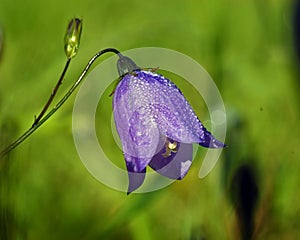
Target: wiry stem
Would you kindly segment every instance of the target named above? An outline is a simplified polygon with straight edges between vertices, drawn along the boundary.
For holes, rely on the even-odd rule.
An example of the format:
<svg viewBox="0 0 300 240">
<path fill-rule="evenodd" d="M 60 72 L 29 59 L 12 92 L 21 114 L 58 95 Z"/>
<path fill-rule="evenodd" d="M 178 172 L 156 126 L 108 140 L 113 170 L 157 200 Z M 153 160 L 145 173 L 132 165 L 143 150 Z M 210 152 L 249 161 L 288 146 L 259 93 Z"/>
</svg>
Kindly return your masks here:
<svg viewBox="0 0 300 240">
<path fill-rule="evenodd" d="M 116 54 L 120 57 L 122 56 L 120 52 L 116 49 L 112 48 L 108 48 L 100 51 L 91 58 L 84 69 L 79 77 L 70 88 L 67 92 L 61 99 L 52 109 L 50 112 L 43 117 L 41 117 L 39 121 L 34 121 L 37 123 L 35 124 L 34 124 L 23 134 L 15 141 L 0 152 L 0 159 L 1 159 L 7 154 L 15 148 L 31 135 L 34 132 L 52 116 L 65 102 L 75 90 L 82 81 L 93 63 L 99 57 L 103 54 L 108 52 L 112 52 Z M 63 74 L 64 76 L 64 71 Z"/>
<path fill-rule="evenodd" d="M 61 75 L 61 77 L 60 77 L 49 98 L 39 115 L 35 119 L 33 126 L 37 124 L 39 122 L 46 112 L 54 98 L 58 90 L 58 89 L 62 83 L 66 72 L 69 66 L 71 59 L 72 58 L 68 58 L 68 59 Z"/>
</svg>

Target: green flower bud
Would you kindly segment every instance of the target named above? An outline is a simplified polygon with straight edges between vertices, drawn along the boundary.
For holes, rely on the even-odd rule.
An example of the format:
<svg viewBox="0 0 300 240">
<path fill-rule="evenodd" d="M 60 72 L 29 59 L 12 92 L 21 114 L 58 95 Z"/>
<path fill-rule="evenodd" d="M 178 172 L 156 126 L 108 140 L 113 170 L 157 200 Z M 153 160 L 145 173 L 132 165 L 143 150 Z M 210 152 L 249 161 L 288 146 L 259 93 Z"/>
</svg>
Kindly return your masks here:
<svg viewBox="0 0 300 240">
<path fill-rule="evenodd" d="M 64 43 L 65 53 L 67 57 L 69 59 L 74 57 L 77 53 L 78 48 L 79 46 L 82 28 L 82 20 L 77 18 L 74 18 L 69 22 L 65 36 Z"/>
</svg>

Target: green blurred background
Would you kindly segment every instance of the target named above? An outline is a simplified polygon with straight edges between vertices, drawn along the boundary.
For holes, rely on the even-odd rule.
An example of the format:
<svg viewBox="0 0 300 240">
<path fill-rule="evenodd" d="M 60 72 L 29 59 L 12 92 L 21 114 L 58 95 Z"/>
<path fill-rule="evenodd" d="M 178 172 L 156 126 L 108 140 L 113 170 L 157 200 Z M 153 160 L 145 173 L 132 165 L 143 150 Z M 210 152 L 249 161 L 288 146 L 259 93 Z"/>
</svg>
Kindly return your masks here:
<svg viewBox="0 0 300 240">
<path fill-rule="evenodd" d="M 75 16 L 83 18 L 83 31 L 79 53 L 73 61 L 58 95 L 59 98 L 77 77 L 90 57 L 99 50 L 108 47 L 115 47 L 122 51 L 134 48 L 151 46 L 170 48 L 188 55 L 201 63 L 214 79 L 222 95 L 227 112 L 228 130 L 226 142 L 229 146 L 223 153 L 217 165 L 205 179 L 198 179 L 198 173 L 206 149 L 200 149 L 191 169 L 186 178 L 158 191 L 145 194 L 126 194 L 109 188 L 93 178 L 85 168 L 77 154 L 72 135 L 72 109 L 75 95 L 43 126 L 1 162 L 0 177 L 0 239 L 241 239 L 244 233 L 252 234 L 254 239 L 300 239 L 299 171 L 300 167 L 299 156 L 299 65 L 293 44 L 292 16 L 295 2 L 282 0 L 252 1 L 221 0 L 205 1 L 113 1 L 109 0 L 59 1 L 0 0 L 0 24 L 3 34 L 0 64 L 0 149 L 4 148 L 32 125 L 34 116 L 41 110 L 61 72 L 66 60 L 63 49 L 63 38 L 68 20 Z M 182 90 L 195 108 L 200 119 L 207 118 L 207 111 L 202 103 L 197 106 L 198 97 L 183 86 Z M 106 149 L 120 166 L 124 166 L 121 150 L 117 150 L 108 131 Z M 103 120 L 98 114 L 99 132 L 107 130 L 101 120 L 110 122 L 111 110 L 111 98 L 107 98 L 102 110 Z"/>
</svg>

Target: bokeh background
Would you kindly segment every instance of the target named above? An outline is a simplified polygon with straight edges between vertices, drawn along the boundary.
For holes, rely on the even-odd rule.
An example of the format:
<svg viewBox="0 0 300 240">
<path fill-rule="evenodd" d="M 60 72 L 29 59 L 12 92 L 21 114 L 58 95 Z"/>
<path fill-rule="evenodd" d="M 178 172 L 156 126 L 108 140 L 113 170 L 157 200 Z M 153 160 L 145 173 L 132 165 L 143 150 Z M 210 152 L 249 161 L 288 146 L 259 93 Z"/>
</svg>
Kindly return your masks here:
<svg viewBox="0 0 300 240">
<path fill-rule="evenodd" d="M 67 23 L 74 16 L 83 18 L 83 31 L 79 53 L 73 61 L 58 95 L 58 99 L 75 80 L 90 57 L 99 50 L 108 47 L 115 47 L 122 51 L 134 48 L 151 46 L 170 48 L 188 55 L 200 63 L 214 79 L 222 95 L 227 112 L 228 130 L 226 142 L 229 146 L 223 153 L 217 165 L 205 179 L 198 179 L 198 173 L 206 149 L 200 149 L 191 169 L 186 178 L 156 192 L 128 195 L 111 189 L 95 180 L 85 168 L 77 154 L 72 135 L 72 109 L 75 95 L 41 128 L 0 162 L 0 239 L 242 239 L 300 239 L 299 173 L 300 169 L 299 152 L 299 62 L 297 52 L 300 43 L 296 1 L 283 0 L 249 1 L 225 0 L 201 1 L 128 1 L 113 0 L 58 1 L 0 0 L 0 149 L 2 149 L 30 127 L 49 95 L 62 70 L 66 60 L 63 49 L 63 39 Z M 114 142 L 107 124 L 111 116 L 111 98 L 107 97 L 101 103 L 96 125 L 106 150 L 116 164 L 124 167 L 121 151 Z M 182 90 L 192 104 L 200 118 L 208 119 L 206 107 L 188 85 L 182 84 Z"/>
</svg>

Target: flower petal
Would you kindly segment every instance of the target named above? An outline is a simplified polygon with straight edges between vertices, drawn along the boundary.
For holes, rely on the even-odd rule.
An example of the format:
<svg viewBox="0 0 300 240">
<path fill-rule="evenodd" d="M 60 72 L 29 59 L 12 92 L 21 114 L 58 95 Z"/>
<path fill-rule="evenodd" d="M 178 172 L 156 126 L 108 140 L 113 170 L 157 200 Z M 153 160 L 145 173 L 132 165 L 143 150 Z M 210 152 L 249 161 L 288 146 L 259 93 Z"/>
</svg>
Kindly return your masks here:
<svg viewBox="0 0 300 240">
<path fill-rule="evenodd" d="M 181 143 L 177 142 L 176 151 L 168 151 L 167 146 L 168 143 L 174 143 L 174 141 L 166 138 L 166 142 L 163 148 L 154 156 L 149 164 L 150 167 L 162 175 L 172 179 L 182 179 L 187 173 L 191 165 L 192 161 L 192 155 L 193 151 L 192 144 Z"/>
<path fill-rule="evenodd" d="M 226 147 L 226 144 L 225 144 L 221 142 L 215 138 L 214 137 L 211 133 L 204 128 L 204 137 L 203 137 L 201 142 L 199 142 L 197 143 L 204 147 L 211 148 L 221 148 Z"/>
<path fill-rule="evenodd" d="M 121 97 L 126 95 L 128 99 L 127 104 L 135 107 L 144 107 L 149 117 L 152 117 L 158 128 L 160 133 L 178 142 L 189 143 L 198 143 L 205 147 L 220 148 L 225 146 L 224 144 L 218 141 L 207 131 L 198 118 L 190 105 L 176 85 L 163 76 L 150 71 L 139 70 L 135 71 L 135 75 L 127 74 L 121 81 L 118 86 L 114 97 L 115 101 L 115 106 Z"/>
<path fill-rule="evenodd" d="M 176 85 L 166 78 L 161 75 L 148 71 L 136 71 L 137 75 L 136 78 L 139 79 L 140 84 L 148 86 L 141 91 L 139 91 L 140 96 L 144 99 L 143 104 L 151 109 L 151 113 L 158 128 L 160 133 L 178 142 L 189 143 L 198 143 L 204 147 L 219 148 L 226 146 L 224 144 L 217 140 L 207 131 L 198 118 L 190 105 Z"/>
<path fill-rule="evenodd" d="M 113 104 L 114 108 L 113 110 L 116 127 L 121 140 L 125 158 L 129 156 L 137 159 L 137 161 L 133 161 L 135 168 L 135 172 L 141 172 L 146 167 L 156 151 L 159 139 L 159 132 L 155 123 L 151 117 L 150 110 L 144 102 L 140 101 L 141 96 L 136 93 L 135 85 L 131 85 L 133 80 L 134 82 L 135 76 L 130 74 L 125 75 L 125 76 L 117 87 L 115 91 Z"/>
<path fill-rule="evenodd" d="M 131 156 L 125 155 L 126 166 L 128 171 L 129 184 L 128 186 L 127 195 L 134 191 L 141 186 L 145 179 L 146 167 L 142 170 L 141 171 L 137 171 L 137 167 L 142 161 L 143 160 Z"/>
</svg>

